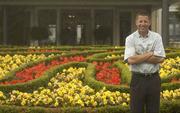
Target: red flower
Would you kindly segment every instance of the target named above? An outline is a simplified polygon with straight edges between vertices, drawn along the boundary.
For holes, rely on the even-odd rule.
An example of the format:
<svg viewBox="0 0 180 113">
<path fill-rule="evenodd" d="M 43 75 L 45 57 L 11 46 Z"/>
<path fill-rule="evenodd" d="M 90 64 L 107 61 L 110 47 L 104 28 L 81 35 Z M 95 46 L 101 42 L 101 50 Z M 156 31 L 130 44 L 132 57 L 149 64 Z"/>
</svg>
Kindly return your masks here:
<svg viewBox="0 0 180 113">
<path fill-rule="evenodd" d="M 54 60 L 50 61 L 47 63 L 44 62 L 36 65 L 32 67 L 29 67 L 21 71 L 17 72 L 16 73 L 15 78 L 13 80 L 9 81 L 1 82 L 0 84 L 13 84 L 26 82 L 37 78 L 41 77 L 45 71 L 57 65 L 58 65 L 74 61 L 81 62 L 81 61 L 85 61 L 85 58 L 84 57 L 80 55 L 80 56 L 63 57 L 61 57 L 57 60 Z"/>
<path fill-rule="evenodd" d="M 92 63 L 96 65 L 97 74 L 96 72 L 96 79 L 105 83 L 109 84 L 113 84 L 117 85 L 120 84 L 121 80 L 120 79 L 120 73 L 118 69 L 114 67 L 112 68 L 110 68 L 111 64 L 111 63 L 106 62 L 106 63 L 101 62 L 97 63 L 98 62 L 94 62 Z"/>
</svg>

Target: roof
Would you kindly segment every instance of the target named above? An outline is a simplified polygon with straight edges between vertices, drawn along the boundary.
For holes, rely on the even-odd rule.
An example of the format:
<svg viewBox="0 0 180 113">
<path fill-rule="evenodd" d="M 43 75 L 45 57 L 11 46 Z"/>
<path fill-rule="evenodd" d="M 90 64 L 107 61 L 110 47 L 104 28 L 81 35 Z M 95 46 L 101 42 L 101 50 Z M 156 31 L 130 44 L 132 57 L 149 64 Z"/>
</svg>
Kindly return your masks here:
<svg viewBox="0 0 180 113">
<path fill-rule="evenodd" d="M 162 1 L 163 0 L 0 0 L 0 5 L 161 5 Z"/>
</svg>

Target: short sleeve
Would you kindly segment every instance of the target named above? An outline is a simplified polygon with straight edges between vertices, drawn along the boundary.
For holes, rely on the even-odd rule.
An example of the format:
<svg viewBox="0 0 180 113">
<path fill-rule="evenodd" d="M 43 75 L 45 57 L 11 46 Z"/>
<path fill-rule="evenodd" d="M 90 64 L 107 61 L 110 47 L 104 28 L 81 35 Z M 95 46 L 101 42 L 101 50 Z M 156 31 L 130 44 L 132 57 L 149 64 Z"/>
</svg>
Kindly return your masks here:
<svg viewBox="0 0 180 113">
<path fill-rule="evenodd" d="M 155 45 L 154 51 L 154 55 L 157 56 L 162 57 L 166 57 L 164 48 L 162 40 L 162 37 L 159 35 Z"/>
<path fill-rule="evenodd" d="M 134 42 L 132 39 L 134 37 L 128 37 L 126 38 L 125 47 L 124 60 L 125 61 L 130 57 L 135 55 L 135 51 Z"/>
</svg>

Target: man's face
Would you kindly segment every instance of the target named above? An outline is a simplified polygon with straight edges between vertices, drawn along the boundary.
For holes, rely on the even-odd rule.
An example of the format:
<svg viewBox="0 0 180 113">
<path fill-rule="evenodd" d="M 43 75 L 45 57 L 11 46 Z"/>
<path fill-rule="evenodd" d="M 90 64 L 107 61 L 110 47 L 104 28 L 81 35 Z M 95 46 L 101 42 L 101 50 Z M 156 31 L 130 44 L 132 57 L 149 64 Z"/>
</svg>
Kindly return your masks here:
<svg viewBox="0 0 180 113">
<path fill-rule="evenodd" d="M 147 16 L 145 16 L 139 15 L 136 20 L 136 25 L 139 32 L 143 33 L 147 33 L 149 28 L 151 24 L 150 23 L 149 17 Z"/>
</svg>

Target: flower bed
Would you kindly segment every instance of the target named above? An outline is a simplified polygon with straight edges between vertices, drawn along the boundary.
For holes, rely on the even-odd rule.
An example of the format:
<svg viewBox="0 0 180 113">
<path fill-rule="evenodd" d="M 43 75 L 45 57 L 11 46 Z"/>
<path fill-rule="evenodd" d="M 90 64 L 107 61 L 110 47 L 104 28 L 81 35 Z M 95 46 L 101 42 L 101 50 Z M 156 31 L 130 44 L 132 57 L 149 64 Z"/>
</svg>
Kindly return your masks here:
<svg viewBox="0 0 180 113">
<path fill-rule="evenodd" d="M 53 60 L 47 63 L 49 64 L 46 64 L 46 62 L 40 63 L 32 67 L 28 68 L 25 69 L 19 72 L 16 72 L 13 80 L 2 82 L 0 84 L 14 84 L 26 82 L 40 77 L 41 75 L 42 77 L 43 72 L 44 72 L 49 69 L 57 65 L 59 65 L 74 61 L 78 61 L 80 62 L 86 60 L 82 57 L 84 56 L 76 56 L 72 57 L 60 57 L 59 60 Z"/>
<path fill-rule="evenodd" d="M 108 84 L 112 84 L 117 85 L 121 84 L 121 80 L 120 75 L 121 74 L 119 70 L 117 69 L 119 68 L 113 67 L 112 68 L 110 67 L 112 64 L 108 62 L 103 63 L 105 62 L 93 62 L 93 63 L 96 67 L 96 72 L 97 70 L 96 75 L 96 79 L 100 81 L 104 82 Z"/>
<path fill-rule="evenodd" d="M 2 77 L 5 77 L 7 73 L 19 67 L 20 66 L 30 62 L 32 62 L 40 60 L 47 58 L 53 57 L 55 55 L 50 55 L 46 57 L 44 54 L 38 55 L 34 54 L 30 54 L 26 56 L 22 55 L 14 54 L 16 55 L 11 56 L 7 54 L 8 55 L 2 56 L 0 54 L 0 63 L 1 61 L 0 68 L 0 80 L 4 78 Z"/>
<path fill-rule="evenodd" d="M 162 82 L 180 82 L 180 58 L 179 56 L 174 58 L 169 58 L 164 61 L 161 65 L 160 74 L 160 76 L 162 80 Z"/>
<path fill-rule="evenodd" d="M 123 55 L 122 52 L 117 52 L 115 48 L 99 51 L 101 48 L 96 47 L 98 50 L 91 50 L 87 52 L 83 52 L 88 48 L 79 49 L 77 48 L 73 49 L 67 48 L 73 51 L 70 53 L 66 52 L 66 55 L 58 56 L 52 58 L 48 58 L 34 63 L 31 61 L 32 64 L 27 65 L 15 72 L 15 76 L 10 79 L 6 79 L 5 81 L 1 81 L 0 83 L 5 85 L 0 85 L 0 111 L 7 112 L 17 113 L 18 112 L 28 113 L 33 112 L 49 113 L 70 112 L 68 113 L 78 112 L 105 113 L 103 112 L 122 113 L 129 113 L 129 85 L 131 77 L 131 74 L 126 64 L 122 62 L 121 63 Z M 160 71 L 160 75 L 162 78 L 161 107 L 161 113 L 176 113 L 175 108 L 179 108 L 180 92 L 179 87 L 180 89 L 179 78 L 179 57 L 173 57 L 173 59 L 166 59 L 162 65 L 162 71 Z M 78 50 L 84 51 L 80 53 Z M 11 61 L 10 59 L 6 59 L 7 61 Z M 106 52 L 108 51 L 115 51 L 113 52 Z M 23 80 L 19 82 L 16 80 Z M 176 79 L 172 78 L 176 76 Z M 166 109 L 163 107 L 168 107 Z"/>
</svg>

